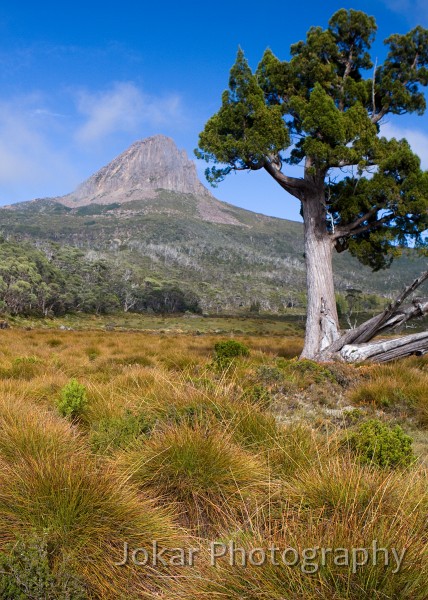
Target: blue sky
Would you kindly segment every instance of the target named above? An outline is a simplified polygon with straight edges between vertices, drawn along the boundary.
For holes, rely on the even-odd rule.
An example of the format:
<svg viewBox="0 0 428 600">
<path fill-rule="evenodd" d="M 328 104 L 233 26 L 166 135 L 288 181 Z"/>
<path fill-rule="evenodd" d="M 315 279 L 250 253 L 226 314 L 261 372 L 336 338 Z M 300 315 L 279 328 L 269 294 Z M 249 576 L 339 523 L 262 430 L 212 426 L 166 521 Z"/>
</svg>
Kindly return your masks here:
<svg viewBox="0 0 428 600">
<path fill-rule="evenodd" d="M 341 7 L 363 10 L 376 17 L 379 30 L 373 54 L 381 62 L 385 53 L 382 40 L 393 32 L 404 33 L 417 24 L 428 27 L 428 2 L 424 0 L 388 0 L 356 1 L 351 4 L 330 0 L 322 3 L 318 1 L 270 3 L 248 1 L 237 3 L 223 1 L 199 3 L 183 1 L 142 2 L 125 0 L 121 2 L 76 1 L 67 3 L 2 0 L 0 9 L 0 204 L 68 193 L 79 183 L 124 150 L 134 141 L 158 133 L 169 135 L 191 155 L 205 122 L 219 107 L 221 93 L 227 85 L 229 71 L 239 44 L 254 68 L 268 45 L 282 59 L 289 58 L 289 45 L 303 38 L 310 25 L 326 26 L 330 16 Z M 213 192 L 218 198 L 249 209 L 286 218 L 299 219 L 299 205 L 262 172 L 233 174 Z M 408 116 L 387 121 L 384 126 L 384 134 L 407 137 L 428 169 L 428 117 Z M 202 178 L 205 164 L 198 166 Z"/>
</svg>

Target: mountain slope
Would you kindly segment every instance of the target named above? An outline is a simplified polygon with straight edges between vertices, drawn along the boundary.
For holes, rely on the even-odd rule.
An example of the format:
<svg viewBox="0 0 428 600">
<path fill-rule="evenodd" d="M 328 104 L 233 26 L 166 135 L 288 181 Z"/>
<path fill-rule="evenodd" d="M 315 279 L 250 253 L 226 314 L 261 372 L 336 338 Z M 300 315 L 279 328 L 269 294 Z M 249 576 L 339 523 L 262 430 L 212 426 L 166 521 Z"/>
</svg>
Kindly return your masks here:
<svg viewBox="0 0 428 600">
<path fill-rule="evenodd" d="M 34 241 L 41 248 L 49 242 L 78 247 L 90 258 L 104 258 L 120 269 L 130 269 L 141 283 L 144 279 L 171 280 L 197 293 L 206 310 L 227 310 L 258 301 L 266 310 L 277 310 L 303 301 L 305 282 L 302 227 L 300 223 L 264 216 L 218 201 L 198 180 L 194 164 L 177 148 L 172 140 L 163 136 L 156 136 L 136 143 L 67 196 L 16 204 L 0 211 L 0 234 Z M 422 261 L 410 255 L 398 261 L 387 271 L 373 274 L 348 255 L 342 254 L 335 258 L 337 289 L 358 288 L 371 293 L 393 294 L 423 269 Z"/>
</svg>

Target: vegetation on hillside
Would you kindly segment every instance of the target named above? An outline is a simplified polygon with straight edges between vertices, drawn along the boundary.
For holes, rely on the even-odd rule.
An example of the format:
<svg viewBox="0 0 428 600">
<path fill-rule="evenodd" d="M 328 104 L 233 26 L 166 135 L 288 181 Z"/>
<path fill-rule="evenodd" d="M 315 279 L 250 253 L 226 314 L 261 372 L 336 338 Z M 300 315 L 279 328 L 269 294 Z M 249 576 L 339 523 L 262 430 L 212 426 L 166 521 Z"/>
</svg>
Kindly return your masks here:
<svg viewBox="0 0 428 600">
<path fill-rule="evenodd" d="M 301 223 L 267 217 L 225 204 L 234 224 L 211 222 L 203 219 L 199 213 L 199 198 L 160 190 L 155 199 L 129 202 L 120 205 L 92 206 L 72 209 L 46 201 L 18 204 L 11 208 L 1 208 L 1 233 L 11 243 L 28 242 L 27 251 L 44 253 L 49 263 L 58 253 L 58 245 L 63 247 L 62 253 L 71 257 L 64 262 L 78 262 L 80 270 L 75 275 L 83 278 L 78 287 L 86 289 L 84 298 L 79 300 L 79 305 L 93 312 L 112 296 L 102 293 L 102 284 L 85 271 L 101 263 L 108 279 L 128 292 L 121 295 L 115 290 L 107 289 L 118 297 L 113 302 L 122 310 L 132 310 L 137 299 L 132 291 L 146 286 L 146 279 L 157 287 L 167 284 L 195 295 L 204 311 L 211 314 L 245 310 L 278 313 L 298 308 L 303 311 L 306 305 L 304 255 Z M 352 290 L 361 290 L 361 295 L 391 297 L 423 269 L 423 261 L 411 252 L 397 261 L 390 270 L 373 274 L 345 253 L 335 256 L 335 275 L 338 294 L 346 300 Z M 95 301 L 84 301 L 87 295 L 96 295 Z M 67 263 L 62 270 L 67 278 Z"/>
<path fill-rule="evenodd" d="M 51 243 L 35 249 L 31 244 L 5 240 L 0 238 L 0 312 L 16 315 L 58 316 L 71 312 L 80 312 L 100 314 L 116 311 L 153 312 L 166 314 L 185 311 L 200 312 L 199 301 L 196 295 L 190 291 L 184 291 L 176 284 L 145 277 L 128 269 L 116 268 L 112 262 L 101 258 L 90 260 L 80 249 Z"/>
</svg>

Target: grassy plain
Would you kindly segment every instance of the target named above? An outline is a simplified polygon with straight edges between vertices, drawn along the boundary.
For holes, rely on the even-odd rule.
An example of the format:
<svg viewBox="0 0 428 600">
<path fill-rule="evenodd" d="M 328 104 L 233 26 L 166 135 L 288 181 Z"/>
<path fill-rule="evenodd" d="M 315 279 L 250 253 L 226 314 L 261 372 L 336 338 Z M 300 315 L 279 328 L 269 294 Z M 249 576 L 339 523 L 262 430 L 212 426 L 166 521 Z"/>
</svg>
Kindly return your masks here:
<svg viewBox="0 0 428 600">
<path fill-rule="evenodd" d="M 428 598 L 428 494 L 427 490 L 428 358 L 416 358 L 385 366 L 322 364 L 295 360 L 302 346 L 300 323 L 261 319 L 239 320 L 193 318 L 110 321 L 89 317 L 79 321 L 19 322 L 22 327 L 0 331 L 0 597 L 5 600 L 28 598 L 65 600 L 158 598 L 162 599 L 269 600 Z M 393 574 L 395 563 L 339 566 L 330 555 L 324 563 L 302 559 L 306 548 L 371 548 L 374 540 L 383 547 L 406 551 L 401 568 Z M 211 566 L 208 546 L 212 541 L 239 545 L 250 553 L 252 548 L 295 547 L 300 558 L 298 564 L 229 565 L 228 556 Z M 196 548 L 200 551 L 193 567 L 170 564 L 119 566 L 124 546 L 147 549 L 151 562 L 153 539 L 172 556 L 176 547 Z M 214 344 L 233 337 L 248 346 L 250 354 L 227 362 L 215 361 Z M 67 418 L 60 415 L 59 400 L 74 379 L 84 390 L 80 409 Z M 364 424 L 376 422 L 370 438 L 361 438 Z M 413 439 L 412 454 L 405 453 L 407 434 Z M 316 563 L 317 571 L 310 572 L 309 562 Z"/>
</svg>

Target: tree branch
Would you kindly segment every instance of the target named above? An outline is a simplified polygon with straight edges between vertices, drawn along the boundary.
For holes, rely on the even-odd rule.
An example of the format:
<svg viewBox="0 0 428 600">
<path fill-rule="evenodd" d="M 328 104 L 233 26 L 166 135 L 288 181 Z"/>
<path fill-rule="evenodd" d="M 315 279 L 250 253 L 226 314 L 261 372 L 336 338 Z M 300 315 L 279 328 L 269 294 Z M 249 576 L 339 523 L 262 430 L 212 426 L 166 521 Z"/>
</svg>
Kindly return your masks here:
<svg viewBox="0 0 428 600">
<path fill-rule="evenodd" d="M 375 90 L 376 73 L 377 69 L 377 57 L 375 63 L 373 70 L 372 85 L 372 115 L 374 115 L 376 111 Z"/>
<path fill-rule="evenodd" d="M 373 222 L 368 223 L 360 227 L 356 227 L 355 229 L 347 230 L 344 232 L 337 230 L 335 234 L 333 239 L 344 238 L 350 237 L 356 235 L 375 229 L 381 225 L 387 223 L 393 219 L 394 215 L 387 215 Z"/>
<path fill-rule="evenodd" d="M 303 201 L 304 199 L 304 192 L 310 189 L 308 182 L 303 179 L 299 178 L 290 177 L 284 174 L 280 169 L 278 162 L 273 159 L 265 161 L 263 167 L 276 182 L 284 189 L 292 195 Z"/>
<path fill-rule="evenodd" d="M 346 61 L 346 65 L 340 88 L 340 92 L 341 96 L 339 103 L 339 110 L 344 111 L 344 89 L 346 81 L 346 80 L 351 72 L 352 68 L 352 62 L 353 44 L 351 44 L 349 54 Z"/>
<path fill-rule="evenodd" d="M 340 355 L 347 362 L 354 362 L 366 360 L 379 363 L 383 362 L 387 362 L 395 359 L 413 355 L 425 355 L 428 351 L 428 331 L 397 338 L 392 340 L 382 341 L 375 343 L 356 346 L 354 345 L 347 345 L 342 348 Z"/>
<path fill-rule="evenodd" d="M 413 308 L 400 310 L 403 303 L 408 297 L 428 279 L 428 270 L 423 273 L 408 286 L 403 291 L 383 312 L 370 319 L 354 329 L 348 331 L 343 335 L 328 348 L 329 354 L 340 351 L 345 345 L 354 344 L 359 344 L 367 342 L 374 338 L 380 331 L 384 332 L 389 329 L 418 316 L 422 316 L 428 313 L 428 302 L 419 302 L 414 304 Z"/>
<path fill-rule="evenodd" d="M 389 105 L 383 108 L 382 108 L 380 112 L 376 114 L 372 114 L 371 121 L 373 124 L 377 124 L 388 112 L 389 108 Z"/>
<path fill-rule="evenodd" d="M 344 237 L 350 235 L 351 231 L 357 228 L 368 219 L 376 214 L 380 207 L 376 205 L 362 216 L 354 220 L 351 224 L 341 227 L 340 226 L 336 228 L 336 233 L 333 237 L 333 239 Z"/>
</svg>

